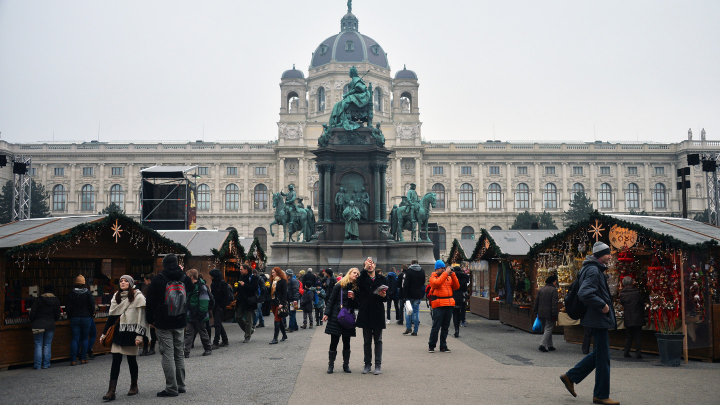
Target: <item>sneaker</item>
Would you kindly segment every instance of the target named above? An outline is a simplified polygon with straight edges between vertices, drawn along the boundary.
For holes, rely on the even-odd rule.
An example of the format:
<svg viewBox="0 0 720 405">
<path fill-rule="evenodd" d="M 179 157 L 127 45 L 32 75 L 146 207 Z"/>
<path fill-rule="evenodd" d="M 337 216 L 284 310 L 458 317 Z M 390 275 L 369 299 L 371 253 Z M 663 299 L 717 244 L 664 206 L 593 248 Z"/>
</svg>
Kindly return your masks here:
<svg viewBox="0 0 720 405">
<path fill-rule="evenodd" d="M 418 336 L 417 332 L 413 332 L 412 334 L 411 332 L 411 336 Z"/>
<path fill-rule="evenodd" d="M 229 342 L 225 341 L 226 342 L 222 342 L 219 346 L 221 347 L 225 347 L 229 346 Z"/>
<path fill-rule="evenodd" d="M 220 348 L 218 347 L 220 347 L 218 343 L 216 343 L 212 345 L 211 350 L 215 350 Z"/>
<path fill-rule="evenodd" d="M 210 350 L 205 350 L 202 355 L 205 356 L 212 355 L 212 351 Z"/>
<path fill-rule="evenodd" d="M 181 394 L 186 393 L 186 389 L 184 388 L 178 388 L 178 392 Z"/>
<path fill-rule="evenodd" d="M 252 338 L 248 337 L 244 339 L 242 343 L 248 343 L 252 340 L 250 339 Z"/>
<path fill-rule="evenodd" d="M 403 325 L 403 321 L 397 321 L 398 326 L 399 325 Z"/>
<path fill-rule="evenodd" d="M 428 352 L 430 353 L 434 353 L 435 351 L 433 347 L 429 347 L 429 348 Z"/>
<path fill-rule="evenodd" d="M 155 350 L 154 349 L 150 349 L 148 353 L 146 354 L 148 355 L 152 355 L 156 354 Z"/>
<path fill-rule="evenodd" d="M 259 328 L 263 328 L 265 327 L 264 323 L 260 323 L 255 327 Z"/>
<path fill-rule="evenodd" d="M 406 335 L 411 333 L 411 329 L 406 329 L 404 333 L 403 331 L 403 335 Z"/>
<path fill-rule="evenodd" d="M 189 358 L 190 356 L 190 354 L 189 353 L 185 353 L 184 356 L 184 358 Z"/>
<path fill-rule="evenodd" d="M 466 323 L 465 321 L 460 324 L 464 327 L 468 326 L 467 325 L 467 321 Z"/>
<path fill-rule="evenodd" d="M 450 349 L 446 347 L 447 348 L 442 348 L 441 347 L 440 352 L 448 353 L 451 353 L 451 350 Z"/>
<path fill-rule="evenodd" d="M 540 345 L 538 349 L 539 351 L 544 352 L 548 352 L 548 349 L 541 345 Z"/>
<path fill-rule="evenodd" d="M 548 350 L 549 351 L 554 351 L 557 349 L 553 347 L 549 347 Z"/>
<path fill-rule="evenodd" d="M 167 392 L 167 391 L 164 390 L 156 393 L 157 397 L 176 397 L 179 395 L 177 394 L 172 394 Z"/>
</svg>

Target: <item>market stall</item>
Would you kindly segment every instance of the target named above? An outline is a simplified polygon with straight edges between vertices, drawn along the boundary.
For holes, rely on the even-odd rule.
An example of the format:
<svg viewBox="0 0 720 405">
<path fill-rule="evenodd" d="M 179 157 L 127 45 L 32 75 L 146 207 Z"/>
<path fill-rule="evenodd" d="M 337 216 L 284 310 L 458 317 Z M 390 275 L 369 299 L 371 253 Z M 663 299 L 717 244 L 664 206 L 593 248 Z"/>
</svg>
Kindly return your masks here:
<svg viewBox="0 0 720 405">
<path fill-rule="evenodd" d="M 713 326 L 713 315 L 720 312 L 717 292 L 718 282 L 715 269 L 720 238 L 720 228 L 688 219 L 626 215 L 605 215 L 594 212 L 587 221 L 579 223 L 533 247 L 530 252 L 538 275 L 556 273 L 561 281 L 560 296 L 564 298 L 564 293 L 578 274 L 585 256 L 590 254 L 592 245 L 599 240 L 611 246 L 612 254 L 607 273 L 618 329 L 610 331 L 611 347 L 623 348 L 625 337 L 622 306 L 617 298 L 624 277 L 632 277 L 645 298 L 648 322 L 643 331 L 643 351 L 658 352 L 658 339 L 670 339 L 682 335 L 685 356 L 708 360 L 720 358 L 719 328 Z M 583 337 L 583 329 L 578 322 L 571 319 L 561 310 L 558 323 L 565 326 L 565 340 L 581 344 Z"/>
<path fill-rule="evenodd" d="M 158 255 L 162 252 L 189 256 L 187 249 L 124 215 L 114 213 L 107 215 L 33 219 L 10 223 L 0 226 L 0 293 L 0 368 L 32 362 L 34 349 L 28 310 L 45 285 L 52 284 L 63 308 L 77 275 L 83 275 L 95 298 L 98 308 L 94 319 L 99 334 L 104 329 L 111 296 L 117 289 L 117 279 L 124 274 L 132 275 L 136 280 L 142 279 L 142 275 L 152 272 Z M 64 316 L 58 321 L 52 345 L 53 359 L 68 358 L 71 335 L 69 322 Z M 96 353 L 110 351 L 96 342 L 94 349 Z"/>
<path fill-rule="evenodd" d="M 245 257 L 245 250 L 239 239 L 235 229 L 221 231 L 215 230 L 162 230 L 158 231 L 161 235 L 186 247 L 191 254 L 191 258 L 185 261 L 185 269 L 196 268 L 207 282 L 211 283 L 210 271 L 215 268 L 220 269 L 224 277 L 229 272 L 237 271 L 238 267 L 243 261 Z"/>
</svg>

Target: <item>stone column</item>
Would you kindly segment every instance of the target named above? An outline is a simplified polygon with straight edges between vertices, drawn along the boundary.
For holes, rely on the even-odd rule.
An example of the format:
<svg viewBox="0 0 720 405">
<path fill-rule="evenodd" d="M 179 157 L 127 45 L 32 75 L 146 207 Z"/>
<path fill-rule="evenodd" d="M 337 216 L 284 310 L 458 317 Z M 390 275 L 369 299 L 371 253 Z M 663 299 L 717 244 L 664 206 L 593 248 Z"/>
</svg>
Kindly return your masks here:
<svg viewBox="0 0 720 405">
<path fill-rule="evenodd" d="M 242 209 L 243 214 L 249 214 L 252 204 L 252 199 L 250 189 L 249 170 L 249 163 L 244 163 L 243 172 L 244 170 L 243 177 L 243 199 L 241 199 Z M 215 181 L 219 181 L 219 179 Z"/>
<path fill-rule="evenodd" d="M 98 198 L 97 201 L 97 212 L 101 212 L 104 207 L 107 200 L 107 193 L 105 189 L 105 164 L 100 162 L 99 167 L 99 188 L 98 197 L 102 197 L 102 199 Z"/>
<path fill-rule="evenodd" d="M 645 185 L 645 192 L 643 198 L 645 209 L 648 213 L 652 211 L 652 200 L 653 200 L 651 192 L 650 183 L 650 173 L 651 167 L 649 163 L 645 161 L 644 165 Z"/>
<path fill-rule="evenodd" d="M 395 171 L 394 175 L 395 177 L 394 181 L 394 185 L 396 197 L 402 196 L 404 191 L 402 181 L 402 177 L 401 175 L 402 171 L 401 158 L 396 156 L 395 161 Z"/>
<path fill-rule="evenodd" d="M 569 204 L 568 183 L 567 184 L 568 176 L 568 166 L 567 162 L 562 162 L 562 181 L 561 202 L 560 200 L 559 208 L 564 211 L 567 209 L 565 204 Z"/>
<path fill-rule="evenodd" d="M 485 201 L 484 177 L 484 164 L 479 162 L 478 169 L 478 177 L 479 181 L 478 194 L 478 211 L 482 211 L 487 209 L 486 204 L 484 207 L 480 204 Z"/>
<path fill-rule="evenodd" d="M 506 168 L 507 174 L 506 172 L 507 186 L 505 192 L 505 203 L 503 208 L 505 212 L 510 212 L 514 211 L 514 198 L 512 182 L 512 163 L 506 163 Z"/>
<path fill-rule="evenodd" d="M 318 210 L 318 221 L 322 222 L 325 217 L 325 202 L 326 198 L 325 191 L 325 174 L 324 165 L 318 164 L 319 178 L 318 190 L 319 194 L 319 202 L 318 207 L 314 207 Z"/>
<path fill-rule="evenodd" d="M 670 177 L 671 181 L 670 182 L 672 191 L 670 195 L 666 196 L 667 202 L 667 210 L 671 211 L 675 210 L 675 206 L 682 214 L 682 202 L 678 198 L 678 194 L 677 181 L 672 181 L 673 177 L 676 177 L 677 174 L 676 169 L 676 163 L 672 163 L 671 166 Z M 682 181 L 682 177 L 677 177 L 678 181 Z M 688 196 L 688 200 L 690 190 L 687 190 Z"/>
<path fill-rule="evenodd" d="M 74 163 L 69 165 L 70 173 L 70 189 L 68 193 L 68 213 L 74 213 L 79 210 L 78 197 L 78 191 L 76 188 L 76 172 L 75 174 L 76 165 Z"/>
<path fill-rule="evenodd" d="M 455 177 L 456 163 L 452 162 L 450 164 L 450 182 L 449 197 L 447 201 L 446 208 L 449 212 L 453 212 L 457 210 L 457 198 L 455 186 Z"/>
<path fill-rule="evenodd" d="M 332 219 L 331 212 L 331 204 L 330 202 L 333 197 L 331 193 L 332 187 L 331 189 L 332 178 L 333 166 L 329 164 L 322 165 L 325 171 L 324 181 L 325 197 L 324 205 L 325 221 L 329 223 Z"/>
<path fill-rule="evenodd" d="M 297 187 L 297 192 L 298 196 L 306 197 L 306 201 L 305 206 L 312 203 L 312 199 L 310 194 L 306 194 L 307 186 L 307 179 L 305 174 L 306 172 L 306 163 L 307 163 L 305 158 L 302 157 L 298 159 L 299 167 L 298 169 L 299 179 Z"/>
<path fill-rule="evenodd" d="M 617 191 L 615 197 L 616 211 L 621 212 L 625 211 L 627 208 L 625 202 L 625 193 L 623 187 L 622 181 L 623 175 L 623 166 L 621 162 L 617 162 L 617 177 L 616 175 L 617 183 Z"/>
<path fill-rule="evenodd" d="M 210 213 L 214 214 L 224 212 L 224 205 L 222 199 L 222 193 L 220 188 L 220 184 L 221 170 L 219 163 L 215 163 L 213 167 L 213 178 L 214 176 L 213 193 L 211 194 L 210 209 Z"/>
<path fill-rule="evenodd" d="M 592 202 L 592 200 L 597 198 L 595 186 L 595 163 L 591 162 L 589 166 L 589 171 L 590 189 L 587 194 L 588 199 Z M 599 208 L 599 204 L 595 204 L 596 209 Z"/>
<path fill-rule="evenodd" d="M 48 188 L 47 180 L 48 177 L 47 172 L 47 165 L 48 164 L 44 163 L 40 166 L 42 167 L 41 172 L 41 181 L 44 187 Z M 52 190 L 48 189 L 47 191 L 49 191 L 52 195 Z"/>
<path fill-rule="evenodd" d="M 372 165 L 374 184 L 374 197 L 373 201 L 374 209 L 374 216 L 373 218 L 375 222 L 381 222 L 380 215 L 380 200 L 381 196 L 380 173 L 380 165 L 376 164 Z"/>
<path fill-rule="evenodd" d="M 422 186 L 421 183 L 421 167 L 420 158 L 416 157 L 415 159 L 414 157 L 415 167 L 415 185 L 416 183 L 418 189 Z"/>
<path fill-rule="evenodd" d="M 278 186 L 277 191 L 282 191 L 287 184 L 283 184 L 285 183 L 285 158 L 280 158 L 278 162 Z"/>
<path fill-rule="evenodd" d="M 533 205 L 535 212 L 542 212 L 542 192 L 540 186 L 540 171 L 542 168 L 539 162 L 534 164 L 535 177 L 535 181 L 533 199 Z"/>
<path fill-rule="evenodd" d="M 387 219 L 387 194 L 386 175 L 387 165 L 380 165 L 380 182 L 381 186 L 380 205 L 380 220 L 386 223 Z"/>
<path fill-rule="evenodd" d="M 135 193 L 133 181 L 134 179 L 134 164 L 130 162 L 127 166 L 128 184 L 128 190 L 126 202 L 126 208 L 125 212 L 129 214 L 136 213 L 134 206 L 134 197 Z"/>
</svg>

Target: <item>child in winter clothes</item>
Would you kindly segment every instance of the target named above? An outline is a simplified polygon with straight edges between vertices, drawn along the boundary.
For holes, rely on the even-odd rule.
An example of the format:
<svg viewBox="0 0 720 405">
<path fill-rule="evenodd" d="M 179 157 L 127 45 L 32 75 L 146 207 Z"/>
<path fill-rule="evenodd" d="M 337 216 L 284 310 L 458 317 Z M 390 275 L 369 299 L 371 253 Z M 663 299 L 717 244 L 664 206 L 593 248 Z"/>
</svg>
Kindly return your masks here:
<svg viewBox="0 0 720 405">
<path fill-rule="evenodd" d="M 326 294 L 325 290 L 321 287 L 315 287 L 311 290 L 313 290 L 316 297 L 314 305 L 315 311 L 315 318 L 317 326 L 323 325 L 322 319 L 325 306 L 325 300 Z"/>
<path fill-rule="evenodd" d="M 307 329 L 308 318 L 309 320 L 309 328 L 312 329 L 313 327 L 313 310 L 315 295 L 315 287 L 305 289 L 304 293 L 301 298 L 300 307 L 303 312 L 303 325 L 300 327 L 303 329 Z"/>
</svg>

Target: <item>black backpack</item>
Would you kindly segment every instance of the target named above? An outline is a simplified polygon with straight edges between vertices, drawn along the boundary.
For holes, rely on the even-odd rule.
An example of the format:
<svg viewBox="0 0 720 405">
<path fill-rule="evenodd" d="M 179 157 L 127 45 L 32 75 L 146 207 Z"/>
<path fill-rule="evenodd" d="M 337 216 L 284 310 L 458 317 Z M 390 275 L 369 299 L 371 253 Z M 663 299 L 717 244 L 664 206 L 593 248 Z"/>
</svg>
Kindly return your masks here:
<svg viewBox="0 0 720 405">
<path fill-rule="evenodd" d="M 398 294 L 398 288 L 397 275 L 395 274 L 391 274 L 393 275 L 388 274 L 387 280 L 388 284 L 388 296 L 391 298 L 395 298 Z"/>
<path fill-rule="evenodd" d="M 207 287 L 207 286 L 204 287 L 206 288 L 209 298 L 208 311 L 211 312 L 214 310 L 216 303 L 214 296 L 209 290 Z"/>
<path fill-rule="evenodd" d="M 585 315 L 587 311 L 587 306 L 579 299 L 578 295 L 581 284 L 582 273 L 578 275 L 577 279 L 573 281 L 565 298 L 564 303 L 566 312 L 570 318 L 574 320 L 578 320 L 582 319 Z"/>
</svg>

